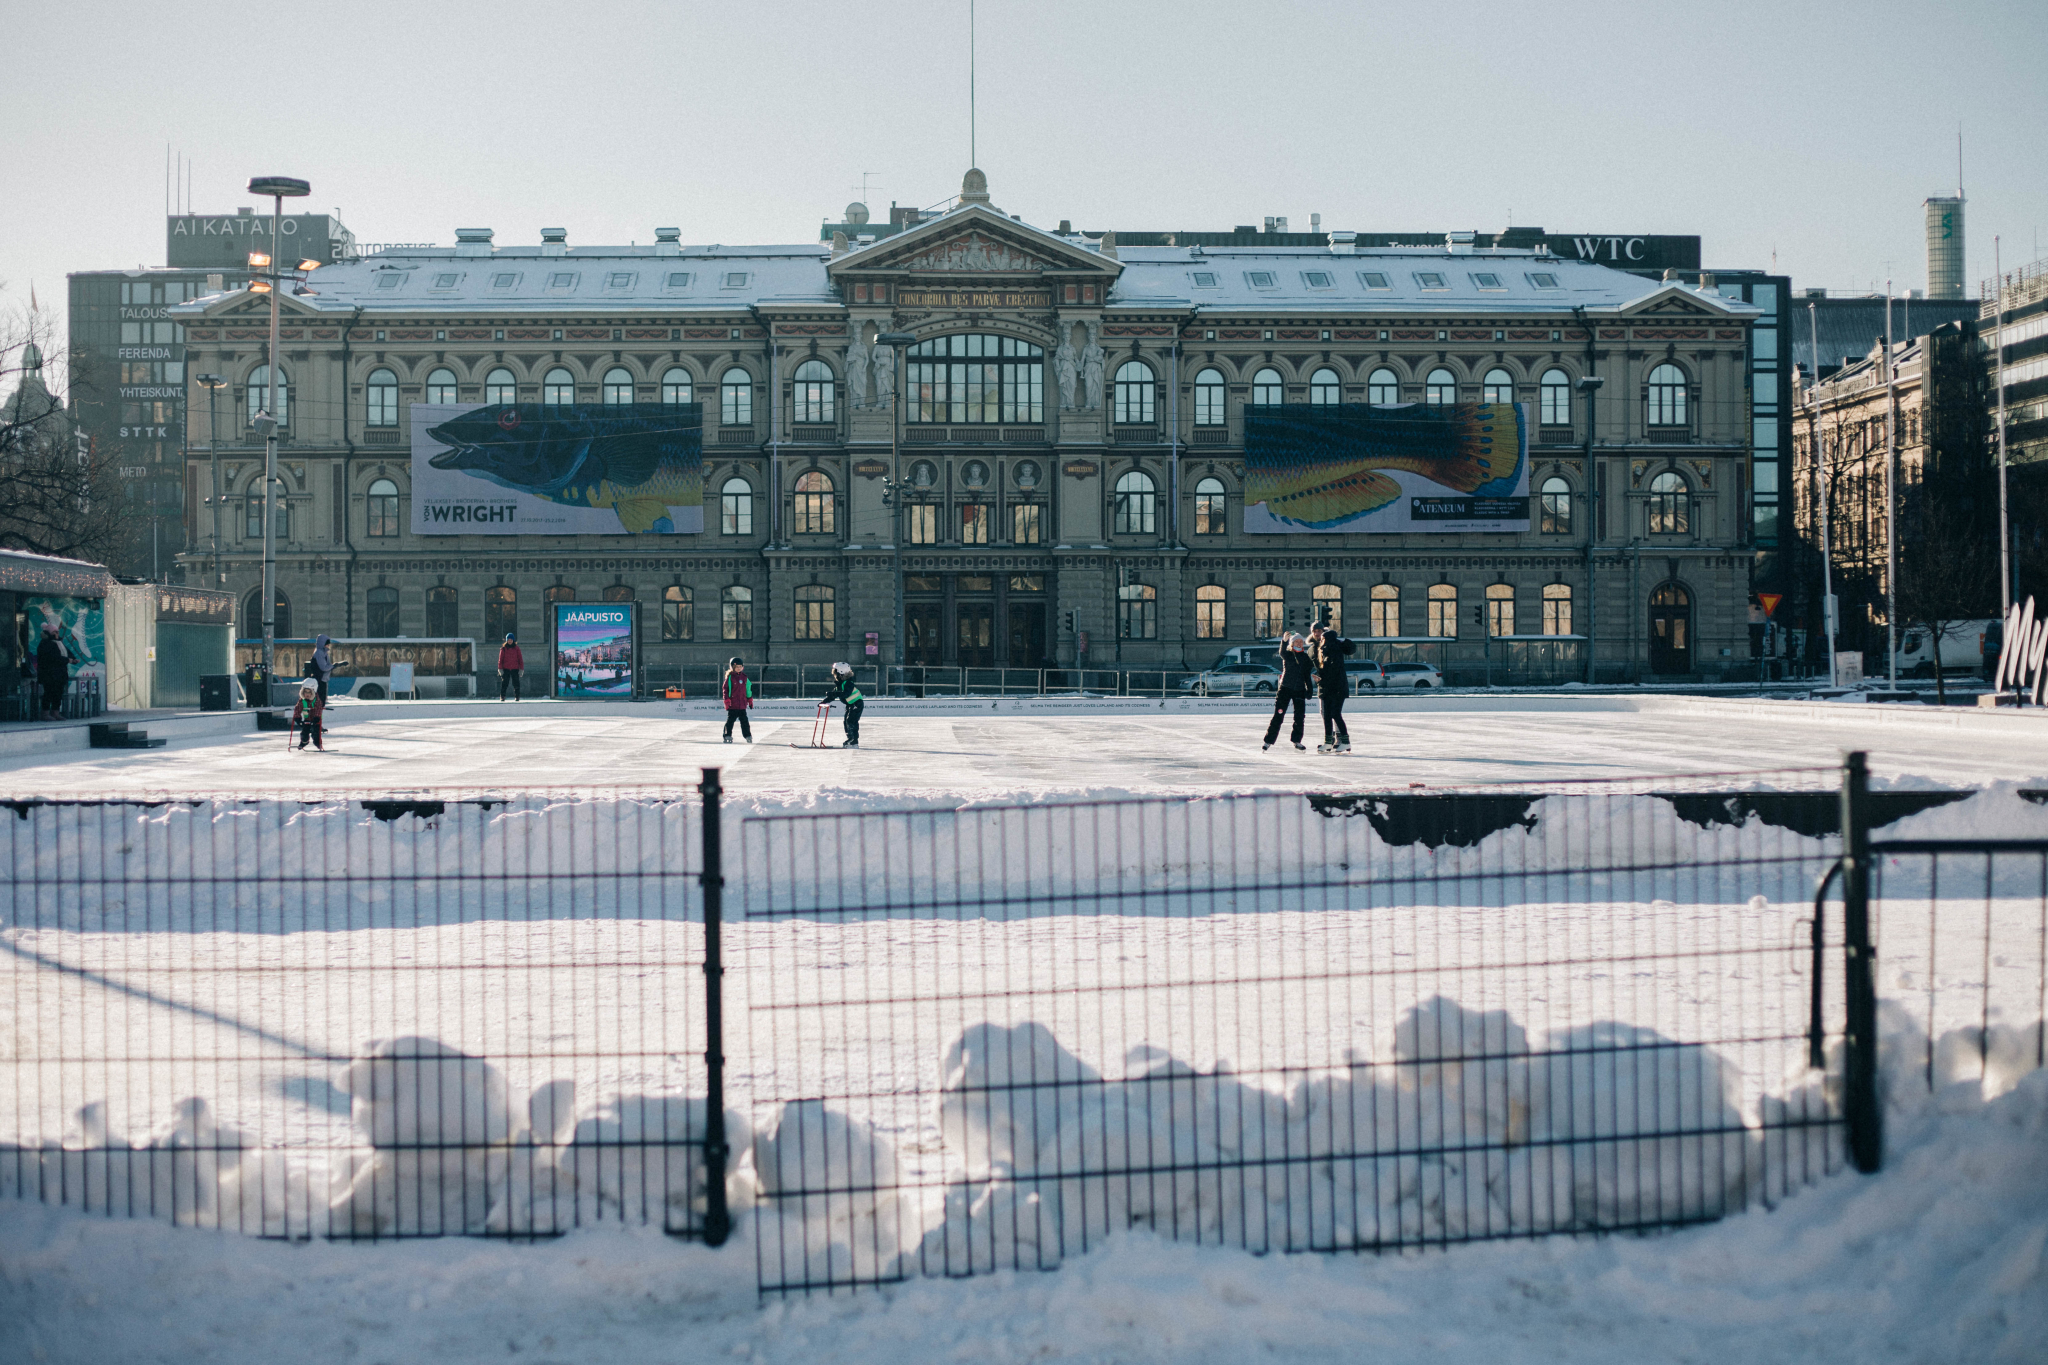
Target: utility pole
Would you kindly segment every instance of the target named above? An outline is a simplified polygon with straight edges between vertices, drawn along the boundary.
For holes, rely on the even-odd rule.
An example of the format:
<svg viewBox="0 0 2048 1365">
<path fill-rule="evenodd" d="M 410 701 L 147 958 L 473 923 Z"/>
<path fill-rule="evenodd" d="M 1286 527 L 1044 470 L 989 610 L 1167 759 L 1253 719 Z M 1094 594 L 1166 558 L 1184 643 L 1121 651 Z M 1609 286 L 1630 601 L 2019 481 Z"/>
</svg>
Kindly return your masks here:
<svg viewBox="0 0 2048 1365">
<path fill-rule="evenodd" d="M 1587 577 L 1587 650 L 1585 682 L 1590 685 L 1596 681 L 1597 625 L 1597 567 L 1595 549 L 1599 536 L 1601 506 L 1598 479 L 1594 461 L 1596 395 L 1604 383 L 1604 379 L 1589 372 L 1577 381 L 1577 387 L 1585 395 L 1586 405 L 1584 452 L 1584 471 L 1591 514 L 1588 520 L 1586 557 Z M 1588 334 L 1587 363 L 1589 371 L 1593 363 L 1590 323 L 1585 323 Z"/>
<path fill-rule="evenodd" d="M 308 182 L 286 177 L 257 177 L 248 182 L 250 194 L 273 196 L 272 252 L 259 263 L 253 259 L 249 264 L 267 266 L 267 278 L 253 282 L 251 288 L 270 294 L 266 405 L 256 424 L 265 437 L 262 591 L 262 661 L 266 705 L 274 674 L 276 571 L 275 516 L 277 468 L 280 308 L 277 286 L 281 281 L 277 258 L 281 233 L 282 197 L 303 197 L 311 193 Z"/>
<path fill-rule="evenodd" d="M 217 399 L 220 388 L 226 384 L 225 377 L 215 374 L 195 375 L 195 381 L 207 389 L 209 401 L 209 439 L 211 474 L 211 494 L 209 501 L 212 511 L 213 564 L 217 585 L 226 582 L 221 552 L 221 519 L 224 514 L 225 501 L 222 490 L 218 437 Z"/>
<path fill-rule="evenodd" d="M 891 484 L 888 490 L 893 512 L 893 578 L 895 655 L 900 679 L 907 683 L 907 652 L 904 589 L 903 549 L 905 491 L 901 468 L 902 416 L 907 396 L 904 392 L 903 350 L 918 345 L 919 339 L 913 332 L 877 332 L 875 346 L 888 349 L 890 364 L 896 371 L 891 398 Z"/>
<path fill-rule="evenodd" d="M 1897 462 L 1896 424 L 1897 418 L 1893 344 L 1891 326 L 1892 283 L 1888 278 L 1886 288 L 1886 329 L 1883 341 L 1884 379 L 1887 392 L 1886 431 L 1886 521 L 1888 689 L 1897 691 L 1897 570 L 1896 466 Z"/>
<path fill-rule="evenodd" d="M 1823 564 L 1823 626 L 1826 641 L 1829 687 L 1839 686 L 1836 670 L 1836 638 L 1838 610 L 1831 584 L 1829 486 L 1819 421 L 1817 305 L 1809 301 L 1809 318 L 1813 341 L 1813 383 L 1809 392 L 1810 446 L 1816 472 L 1819 507 L 1820 547 Z"/>
<path fill-rule="evenodd" d="M 2001 612 L 2001 621 L 2010 618 L 2014 590 L 2008 496 L 2005 373 L 2003 342 L 2004 286 L 2000 238 L 1994 236 L 1994 286 L 1997 292 L 1995 307 L 1994 381 L 1997 387 L 1997 439 L 1999 486 Z"/>
</svg>

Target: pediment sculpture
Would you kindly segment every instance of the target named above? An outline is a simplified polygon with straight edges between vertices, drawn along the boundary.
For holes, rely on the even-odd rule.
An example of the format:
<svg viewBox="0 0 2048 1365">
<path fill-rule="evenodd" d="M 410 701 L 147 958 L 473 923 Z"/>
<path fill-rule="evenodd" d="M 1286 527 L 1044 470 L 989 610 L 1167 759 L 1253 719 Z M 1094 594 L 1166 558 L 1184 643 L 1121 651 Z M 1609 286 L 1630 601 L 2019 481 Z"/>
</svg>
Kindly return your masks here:
<svg viewBox="0 0 2048 1365">
<path fill-rule="evenodd" d="M 1044 269 L 1044 261 L 1012 246 L 975 231 L 932 244 L 905 262 L 904 267 L 913 271 L 956 272 L 1020 272 Z"/>
</svg>

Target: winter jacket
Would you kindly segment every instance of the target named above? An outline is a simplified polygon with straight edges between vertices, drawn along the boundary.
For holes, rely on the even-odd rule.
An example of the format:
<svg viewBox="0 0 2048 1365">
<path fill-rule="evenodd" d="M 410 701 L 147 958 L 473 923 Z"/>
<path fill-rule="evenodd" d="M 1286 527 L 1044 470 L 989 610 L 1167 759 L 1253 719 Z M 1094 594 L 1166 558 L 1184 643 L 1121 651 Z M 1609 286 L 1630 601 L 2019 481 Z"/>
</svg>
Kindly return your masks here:
<svg viewBox="0 0 2048 1365">
<path fill-rule="evenodd" d="M 852 676 L 835 679 L 829 700 L 835 700 L 850 707 L 864 702 L 864 696 L 858 689 Z"/>
<path fill-rule="evenodd" d="M 753 700 L 751 683 L 744 671 L 728 670 L 723 677 L 721 685 L 721 695 L 724 706 L 729 712 L 750 708 Z"/>
<path fill-rule="evenodd" d="M 35 651 L 36 671 L 39 683 L 45 687 L 59 687 L 65 684 L 69 679 L 70 656 L 57 637 L 45 635 Z"/>
<path fill-rule="evenodd" d="M 330 637 L 321 634 L 316 641 L 316 646 L 308 662 L 307 676 L 318 682 L 325 682 L 331 678 L 334 670 L 329 649 Z"/>
<path fill-rule="evenodd" d="M 1319 692 L 1326 697 L 1348 697 L 1350 693 L 1344 658 L 1356 649 L 1352 641 L 1326 633 L 1315 656 L 1316 670 Z"/>
<path fill-rule="evenodd" d="M 312 698 L 301 696 L 295 701 L 292 723 L 295 727 L 302 727 L 319 721 L 322 708 L 316 696 Z"/>
<path fill-rule="evenodd" d="M 1279 657 L 1282 673 L 1278 693 L 1307 695 L 1311 689 L 1310 683 L 1313 667 L 1311 657 L 1306 651 L 1282 650 Z"/>
<path fill-rule="evenodd" d="M 523 653 L 516 643 L 508 642 L 501 647 L 498 657 L 498 667 L 501 671 L 518 672 L 523 670 Z"/>
</svg>

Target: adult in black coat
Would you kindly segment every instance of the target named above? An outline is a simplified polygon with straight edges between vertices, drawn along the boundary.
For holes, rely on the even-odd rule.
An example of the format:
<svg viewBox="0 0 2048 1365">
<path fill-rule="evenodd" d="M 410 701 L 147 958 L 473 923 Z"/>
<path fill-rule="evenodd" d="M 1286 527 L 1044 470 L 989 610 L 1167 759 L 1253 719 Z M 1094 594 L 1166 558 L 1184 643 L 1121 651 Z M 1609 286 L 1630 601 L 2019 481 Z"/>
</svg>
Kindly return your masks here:
<svg viewBox="0 0 2048 1365">
<path fill-rule="evenodd" d="M 1344 702 L 1350 694 L 1345 658 L 1354 652 L 1355 644 L 1319 624 L 1311 628 L 1310 639 L 1325 735 L 1322 752 L 1348 752 L 1350 747 L 1347 727 L 1341 714 Z"/>
<path fill-rule="evenodd" d="M 71 658 L 58 637 L 58 627 L 53 623 L 46 623 L 35 656 L 37 676 L 42 695 L 41 718 L 46 721 L 60 720 L 63 696 L 69 681 Z"/>
<path fill-rule="evenodd" d="M 1276 692 L 1275 708 L 1264 738 L 1262 749 L 1270 749 L 1278 736 L 1284 715 L 1289 706 L 1293 707 L 1292 744 L 1298 750 L 1305 749 L 1303 742 L 1306 702 L 1311 690 L 1313 673 L 1312 662 L 1303 636 L 1289 634 L 1283 641 L 1278 658 L 1281 669 L 1281 677 Z"/>
</svg>

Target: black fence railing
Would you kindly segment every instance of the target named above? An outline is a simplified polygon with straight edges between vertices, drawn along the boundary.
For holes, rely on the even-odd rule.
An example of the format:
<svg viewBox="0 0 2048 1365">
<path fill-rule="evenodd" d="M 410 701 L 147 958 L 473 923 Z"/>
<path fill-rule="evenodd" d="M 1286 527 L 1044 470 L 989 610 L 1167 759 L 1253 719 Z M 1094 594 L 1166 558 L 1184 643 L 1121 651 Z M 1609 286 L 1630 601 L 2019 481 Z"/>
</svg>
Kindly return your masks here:
<svg viewBox="0 0 2048 1365">
<path fill-rule="evenodd" d="M 1809 1072 L 1811 895 L 1837 844 L 1745 812 L 1713 780 L 1638 786 L 1564 784 L 1511 791 L 1230 796 L 747 820 L 742 835 L 751 882 L 747 925 L 760 1284 L 769 1293 L 1057 1264 L 1127 1226 L 1258 1251 L 1404 1248 L 1553 1233 L 1668 1227 L 1770 1201 L 1840 1165 L 1843 996 L 1840 973 L 1822 985 L 1823 1069 Z M 1831 771 L 1749 775 L 1827 801 Z"/>
<path fill-rule="evenodd" d="M 575 792 L 346 792 L 304 796 L 9 800 L 0 821 L 10 879 L 0 922 L 0 982 L 20 1044 L 0 1056 L 0 1192 L 117 1216 L 149 1216 L 281 1237 L 377 1238 L 453 1234 L 540 1236 L 594 1221 L 623 1220 L 720 1241 L 724 1224 L 723 1133 L 706 1064 L 706 952 L 698 885 L 701 800 L 716 803 L 715 772 L 702 794 L 687 788 Z"/>
</svg>

